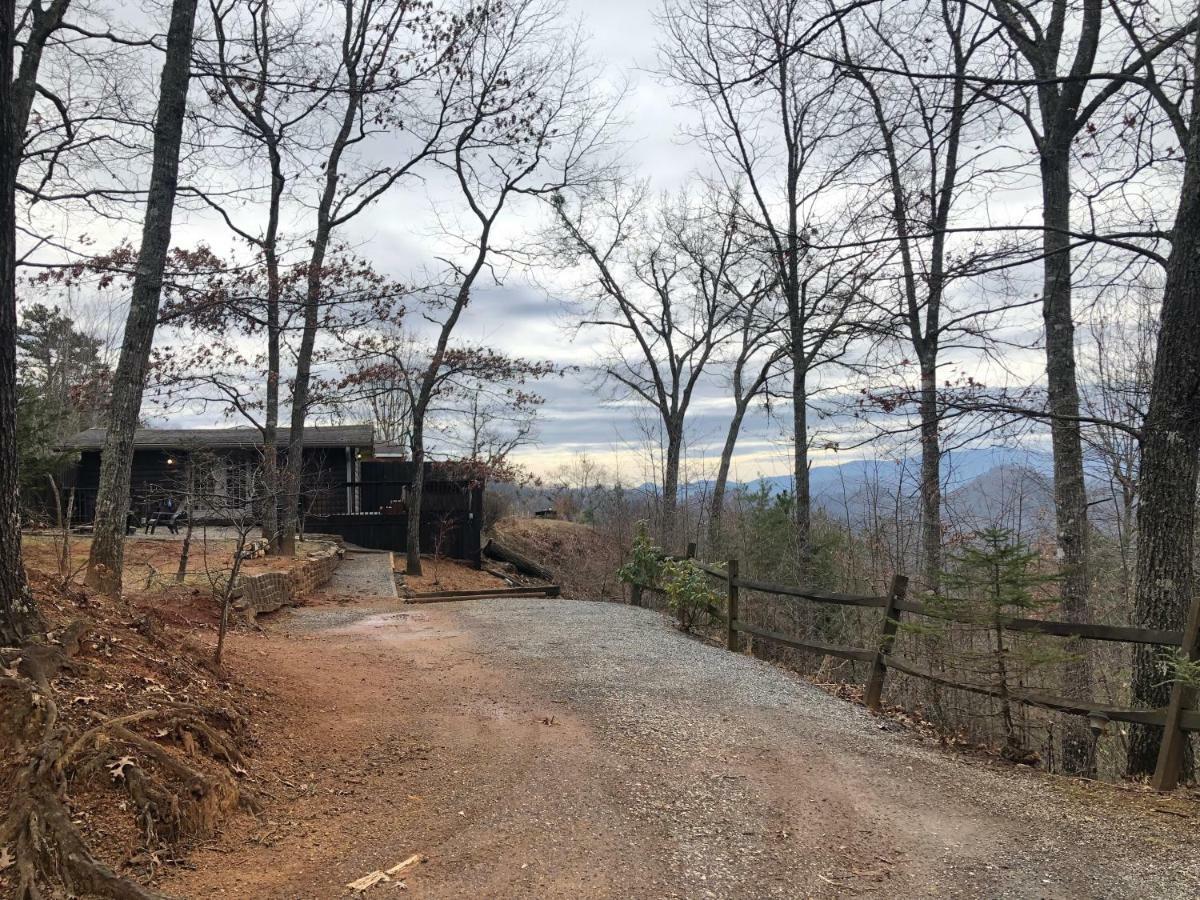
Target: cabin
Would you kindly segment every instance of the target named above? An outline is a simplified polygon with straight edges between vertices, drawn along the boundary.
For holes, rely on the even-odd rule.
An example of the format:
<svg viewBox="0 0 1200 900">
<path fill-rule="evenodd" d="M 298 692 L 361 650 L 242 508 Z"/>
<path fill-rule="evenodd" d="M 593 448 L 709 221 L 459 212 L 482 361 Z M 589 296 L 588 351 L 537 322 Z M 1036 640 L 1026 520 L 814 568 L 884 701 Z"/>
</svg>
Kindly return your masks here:
<svg viewBox="0 0 1200 900">
<path fill-rule="evenodd" d="M 372 425 L 357 424 L 340 426 L 306 426 L 304 433 L 300 510 L 305 532 L 335 534 L 358 546 L 403 552 L 407 543 L 407 505 L 416 469 L 391 447 L 376 455 Z M 145 428 L 135 433 L 131 477 L 131 512 L 133 520 L 144 521 L 169 497 L 195 521 L 216 524 L 245 521 L 257 515 L 263 443 L 260 430 L 252 428 Z M 481 557 L 484 482 L 469 466 L 426 462 L 422 500 L 421 543 L 424 553 L 436 552 L 479 565 Z M 78 453 L 78 461 L 64 477 L 65 494 L 73 492 L 72 522 L 85 526 L 93 521 L 106 429 L 92 428 L 72 436 L 60 449 Z M 290 429 L 280 428 L 277 441 L 280 466 L 284 465 Z"/>
</svg>

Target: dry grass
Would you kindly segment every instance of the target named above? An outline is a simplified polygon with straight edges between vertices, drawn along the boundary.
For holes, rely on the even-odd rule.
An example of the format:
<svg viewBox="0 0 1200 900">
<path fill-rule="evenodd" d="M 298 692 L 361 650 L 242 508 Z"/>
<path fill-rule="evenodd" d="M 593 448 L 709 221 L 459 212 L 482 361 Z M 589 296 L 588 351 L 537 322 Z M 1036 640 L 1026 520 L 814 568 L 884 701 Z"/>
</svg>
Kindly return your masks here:
<svg viewBox="0 0 1200 900">
<path fill-rule="evenodd" d="M 599 600 L 620 598 L 622 590 L 615 574 L 621 562 L 621 549 L 588 525 L 561 520 L 508 517 L 497 522 L 490 533 L 495 539 L 548 568 L 562 587 L 565 596 L 578 599 Z"/>
</svg>

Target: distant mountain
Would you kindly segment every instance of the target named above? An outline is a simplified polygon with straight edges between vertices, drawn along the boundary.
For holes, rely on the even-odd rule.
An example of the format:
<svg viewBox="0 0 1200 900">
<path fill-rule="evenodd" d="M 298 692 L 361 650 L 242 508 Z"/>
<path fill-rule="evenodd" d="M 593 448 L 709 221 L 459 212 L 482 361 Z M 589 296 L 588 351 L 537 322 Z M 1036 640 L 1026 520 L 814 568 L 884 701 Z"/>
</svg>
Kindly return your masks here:
<svg viewBox="0 0 1200 900">
<path fill-rule="evenodd" d="M 949 450 L 942 460 L 943 502 L 946 520 L 965 530 L 995 525 L 1013 529 L 1029 537 L 1054 531 L 1052 456 L 1047 452 L 1015 447 L 996 447 Z M 849 520 L 855 528 L 867 527 L 881 518 L 914 521 L 919 518 L 920 460 L 916 457 L 899 460 L 862 459 L 812 468 L 810 484 L 814 508 L 839 521 Z M 494 485 L 491 489 L 530 510 L 552 503 L 552 491 L 542 488 Z M 771 496 L 793 489 L 791 475 L 777 475 L 729 485 L 730 494 L 740 489 L 755 493 L 764 487 Z M 711 494 L 712 481 L 695 481 L 680 490 L 684 501 L 701 502 Z M 646 484 L 631 490 L 645 499 L 656 494 L 655 486 Z M 1097 526 L 1103 528 L 1104 503 L 1094 510 Z"/>
<path fill-rule="evenodd" d="M 1052 458 L 1049 453 L 1018 448 L 994 447 L 948 451 L 942 459 L 943 505 L 948 517 L 965 528 L 998 525 L 1032 535 L 1053 527 Z M 834 518 L 862 525 L 881 515 L 888 518 L 898 515 L 911 520 L 919 517 L 920 463 L 918 457 L 899 460 L 856 460 L 836 465 L 813 467 L 809 478 L 814 508 Z M 753 492 L 765 487 L 770 495 L 793 489 L 791 475 L 767 476 L 738 486 Z"/>
<path fill-rule="evenodd" d="M 898 460 L 865 459 L 835 465 L 815 466 L 810 470 L 810 489 L 814 497 L 840 496 L 845 491 L 854 492 L 856 486 L 872 484 L 918 488 L 920 481 L 920 459 L 915 457 Z M 992 447 L 988 448 L 972 448 L 948 451 L 943 457 L 941 468 L 944 492 L 950 493 L 995 469 L 1005 467 L 1020 467 L 1048 475 L 1052 473 L 1052 458 L 1049 453 L 1018 448 Z M 756 490 L 764 484 L 771 493 L 792 488 L 792 478 L 789 474 L 759 478 L 746 484 L 747 489 Z"/>
</svg>

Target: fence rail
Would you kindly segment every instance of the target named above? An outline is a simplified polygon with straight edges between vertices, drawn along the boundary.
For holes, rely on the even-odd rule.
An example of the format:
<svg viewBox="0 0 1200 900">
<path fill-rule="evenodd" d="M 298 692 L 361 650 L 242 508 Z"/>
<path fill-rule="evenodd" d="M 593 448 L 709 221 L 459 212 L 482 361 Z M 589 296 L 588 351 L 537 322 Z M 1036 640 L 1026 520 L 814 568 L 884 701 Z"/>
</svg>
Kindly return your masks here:
<svg viewBox="0 0 1200 900">
<path fill-rule="evenodd" d="M 979 619 L 906 598 L 908 578 L 897 573 L 886 596 L 845 594 L 771 583 L 741 576 L 738 559 L 730 559 L 724 569 L 695 560 L 695 547 L 693 543 L 684 557 L 670 556 L 666 559 L 691 559 L 706 574 L 726 584 L 725 610 L 709 605 L 710 616 L 723 621 L 727 649 L 739 652 L 741 633 L 792 648 L 866 663 L 871 667 L 864 688 L 864 702 L 870 709 L 879 709 L 888 671 L 892 670 L 946 687 L 992 697 L 1005 697 L 1012 702 L 1063 713 L 1165 728 L 1158 763 L 1152 783 L 1157 790 L 1173 789 L 1180 777 L 1186 733 L 1200 730 L 1200 711 L 1192 708 L 1195 693 L 1179 682 L 1174 685 L 1169 706 L 1157 709 L 1135 709 L 1087 700 L 1068 699 L 1038 693 L 959 681 L 933 672 L 891 653 L 903 613 L 963 624 L 980 624 Z M 854 647 L 798 638 L 745 621 L 739 611 L 742 590 L 823 604 L 883 610 L 879 641 L 874 647 Z M 1058 637 L 1182 648 L 1195 658 L 1200 631 L 1200 601 L 1191 612 L 1186 628 L 1182 631 L 1025 618 L 1004 619 L 1000 624 L 1011 632 Z M 655 585 L 633 584 L 631 602 L 640 605 L 643 590 L 658 590 Z"/>
</svg>

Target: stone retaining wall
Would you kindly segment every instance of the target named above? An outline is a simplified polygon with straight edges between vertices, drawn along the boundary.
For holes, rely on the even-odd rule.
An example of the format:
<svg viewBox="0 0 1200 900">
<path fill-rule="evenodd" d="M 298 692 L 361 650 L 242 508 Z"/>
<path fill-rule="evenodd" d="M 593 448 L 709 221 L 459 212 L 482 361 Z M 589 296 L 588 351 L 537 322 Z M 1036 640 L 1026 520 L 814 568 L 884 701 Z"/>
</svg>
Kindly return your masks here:
<svg viewBox="0 0 1200 900">
<path fill-rule="evenodd" d="M 303 560 L 298 560 L 294 566 L 286 572 L 274 571 L 253 575 L 240 575 L 235 591 L 237 599 L 233 607 L 243 613 L 252 624 L 258 614 L 274 612 L 285 606 L 297 605 L 311 593 L 329 582 L 341 561 L 344 551 L 339 541 L 321 541 L 319 549 L 308 552 Z"/>
</svg>

